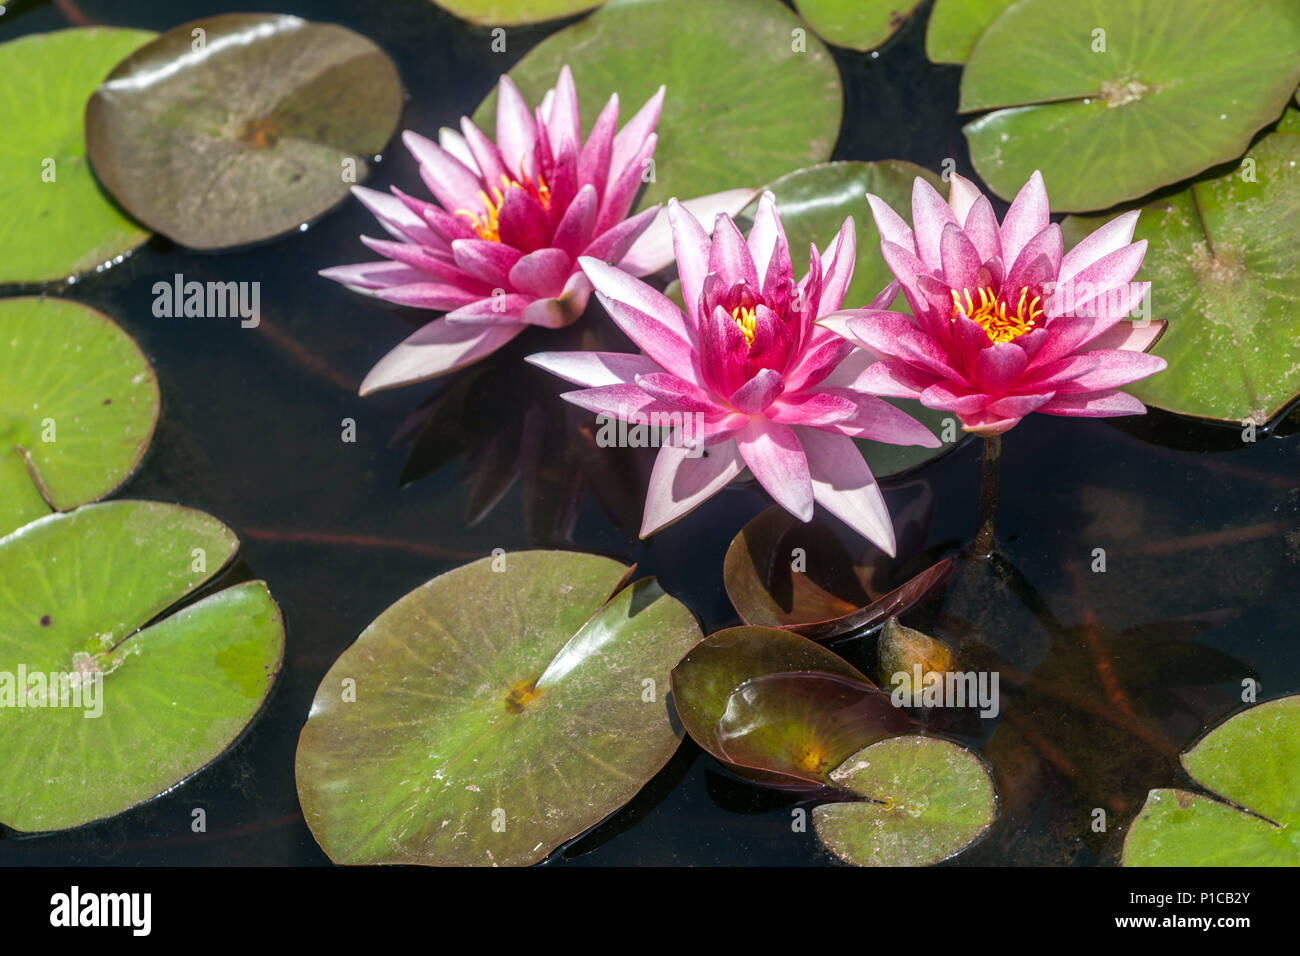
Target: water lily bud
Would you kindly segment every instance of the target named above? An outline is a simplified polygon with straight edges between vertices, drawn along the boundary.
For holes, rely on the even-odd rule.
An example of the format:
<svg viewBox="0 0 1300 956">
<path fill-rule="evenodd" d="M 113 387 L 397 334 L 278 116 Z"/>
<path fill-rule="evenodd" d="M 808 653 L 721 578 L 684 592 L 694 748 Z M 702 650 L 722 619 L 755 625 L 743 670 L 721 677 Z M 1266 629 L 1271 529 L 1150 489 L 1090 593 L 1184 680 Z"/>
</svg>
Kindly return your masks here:
<svg viewBox="0 0 1300 956">
<path fill-rule="evenodd" d="M 956 655 L 948 645 L 917 630 L 901 625 L 896 617 L 890 617 L 882 629 L 879 646 L 879 675 L 881 687 L 900 688 L 908 698 L 914 693 L 919 694 L 929 674 L 934 673 L 941 678 L 946 673 L 956 669 L 957 663 Z"/>
</svg>

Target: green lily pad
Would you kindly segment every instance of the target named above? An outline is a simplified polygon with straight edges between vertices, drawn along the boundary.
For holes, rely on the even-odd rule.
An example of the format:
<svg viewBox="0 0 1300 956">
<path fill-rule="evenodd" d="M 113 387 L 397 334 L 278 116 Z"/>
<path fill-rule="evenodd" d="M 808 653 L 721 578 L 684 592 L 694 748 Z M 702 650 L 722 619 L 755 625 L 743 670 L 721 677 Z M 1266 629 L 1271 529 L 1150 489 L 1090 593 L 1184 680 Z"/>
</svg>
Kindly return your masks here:
<svg viewBox="0 0 1300 956">
<path fill-rule="evenodd" d="M 0 73 L 5 79 L 0 97 L 0 125 L 5 131 L 5 148 L 0 153 L 0 283 L 37 283 L 82 273 L 122 256 L 147 240 L 151 233 L 126 215 L 100 188 L 86 159 L 83 116 L 88 99 L 113 66 L 156 35 L 149 31 L 94 27 L 31 35 L 0 44 Z"/>
<path fill-rule="evenodd" d="M 579 96 L 585 136 L 608 96 L 618 92 L 622 123 L 663 84 L 667 87 L 654 158 L 654 180 L 645 187 L 638 208 L 646 208 L 675 197 L 686 199 L 772 180 L 788 170 L 827 159 L 837 143 L 843 97 L 839 73 L 828 51 L 813 37 L 805 37 L 806 51 L 796 53 L 794 32 L 802 22 L 777 0 L 614 0 L 590 16 L 546 38 L 521 59 L 510 72 L 528 104 L 538 105 L 565 63 L 571 66 Z M 484 130 L 495 129 L 496 90 L 480 104 L 473 119 Z"/>
<path fill-rule="evenodd" d="M 338 25 L 311 23 L 289 15 L 226 13 L 177 26 L 119 63 L 86 105 L 85 127 L 90 159 L 101 182 L 134 216 L 178 243 L 196 249 L 218 249 L 263 240 L 294 229 L 334 207 L 369 172 L 368 158 L 381 151 L 395 130 L 402 106 L 401 82 L 393 62 L 371 41 Z"/>
<path fill-rule="evenodd" d="M 24 297 L 0 301 L 0 536 L 53 510 L 65 511 L 109 494 L 130 475 L 148 448 L 159 413 L 159 388 L 151 366 L 134 341 L 103 313 L 65 300 Z"/>
<path fill-rule="evenodd" d="M 1189 189 L 1154 200 L 1142 208 L 1135 237 L 1151 240 L 1137 279 L 1152 281 L 1153 317 L 1168 320 L 1167 330 L 1152 351 L 1168 360 L 1167 370 L 1126 388 L 1144 402 L 1187 415 L 1236 422 L 1250 420 L 1263 425 L 1300 394 L 1300 166 L 1300 135 L 1276 132 L 1261 139 L 1237 168 L 1221 177 L 1194 182 Z M 1062 226 L 1067 243 L 1072 244 L 1109 217 L 1067 218 Z"/>
<path fill-rule="evenodd" d="M 322 848 L 337 863 L 525 865 L 535 862 L 625 804 L 670 758 L 682 739 L 667 700 L 669 669 L 701 636 L 691 612 L 647 578 L 623 587 L 630 569 L 604 557 L 553 551 L 526 551 L 485 558 L 439 576 L 402 598 L 373 622 L 331 668 L 318 689 L 297 753 L 298 790 L 305 817 Z"/>
<path fill-rule="evenodd" d="M 865 199 L 868 191 L 879 196 L 897 210 L 910 210 L 913 182 L 918 175 L 946 195 L 947 188 L 939 176 L 915 164 L 897 159 L 871 162 L 846 161 L 820 164 L 785 174 L 765 187 L 773 193 L 788 239 L 797 274 L 802 273 L 801 257 L 811 243 L 823 252 L 834 239 L 846 217 L 854 217 L 858 254 L 851 283 L 843 301 L 843 309 L 864 308 L 894 279 L 880 254 L 880 239 Z M 877 479 L 907 471 L 936 458 L 955 447 L 955 441 L 935 448 L 893 445 L 860 439 L 857 443 Z M 911 399 L 885 399 L 942 436 L 945 432 L 945 420 L 953 420 L 950 412 L 928 408 Z M 907 311 L 906 301 L 900 291 L 890 308 Z M 744 213 L 752 217 L 758 206 L 755 202 Z M 951 434 L 965 436 L 954 427 Z"/>
<path fill-rule="evenodd" d="M 541 22 L 571 16 L 599 6 L 604 0 L 434 0 L 436 5 L 463 20 L 482 26 L 514 26 Z"/>
<path fill-rule="evenodd" d="M 825 786 L 830 772 L 849 755 L 874 741 L 912 728 L 911 719 L 865 676 L 827 648 L 788 630 L 745 626 L 717 631 L 692 649 L 672 671 L 673 700 L 684 728 L 705 751 L 750 779 L 769 785 L 791 787 Z"/>
<path fill-rule="evenodd" d="M 856 558 L 833 529 L 817 518 L 803 523 L 779 506 L 767 509 L 747 523 L 728 548 L 723 565 L 724 587 L 740 618 L 749 625 L 786 628 L 813 640 L 827 640 L 875 627 L 912 606 L 943 580 L 952 563 L 948 557 L 907 577 L 897 573 L 892 560 L 877 548 L 869 547 Z M 890 590 L 881 590 L 881 579 Z"/>
<path fill-rule="evenodd" d="M 1015 0 L 936 0 L 927 25 L 926 42 L 927 57 L 934 63 L 964 63 L 968 58 L 975 43 L 981 35 Z"/>
<path fill-rule="evenodd" d="M 1192 11 L 1183 0 L 1088 0 L 1064 5 L 1054 0 L 1023 0 L 998 18 L 975 43 L 962 77 L 960 111 L 997 110 L 965 126 L 974 167 L 996 194 L 1010 199 L 1037 168 L 1042 171 L 1054 211 L 1096 210 L 1144 195 L 1241 155 L 1257 131 L 1277 118 L 1300 82 L 1300 9 L 1290 0 L 1200 0 Z M 1104 40 L 1105 52 L 1093 52 Z"/>
<path fill-rule="evenodd" d="M 1299 695 L 1265 702 L 1233 716 L 1209 732 L 1180 758 L 1190 776 L 1219 799 L 1179 789 L 1152 790 L 1126 836 L 1121 861 L 1127 866 L 1300 866 L 1300 699 Z"/>
<path fill-rule="evenodd" d="M 938 863 L 965 849 L 990 827 L 997 814 L 997 796 L 988 768 L 975 753 L 946 739 L 907 735 L 878 742 L 850 757 L 831 774 L 832 780 L 843 789 L 863 797 L 861 801 L 824 804 L 813 809 L 814 827 L 819 838 L 838 858 L 856 866 L 923 866 Z"/>
<path fill-rule="evenodd" d="M 831 44 L 861 51 L 873 50 L 890 38 L 919 4 L 919 0 L 795 0 L 796 9 L 818 35 Z"/>
<path fill-rule="evenodd" d="M 46 831 L 73 827 L 114 815 L 168 790 L 216 758 L 232 743 L 258 711 L 280 668 L 284 631 L 279 611 L 262 581 L 248 582 L 214 593 L 166 617 L 158 617 L 220 571 L 237 549 L 235 534 L 210 515 L 171 504 L 116 500 L 47 516 L 0 539 L 0 716 L 0 822 L 20 831 Z M 37 687 L 35 675 L 61 674 L 82 681 L 80 701 L 70 686 L 52 695 L 47 682 Z M 18 706 L 20 673 L 26 672 L 25 706 Z"/>
</svg>

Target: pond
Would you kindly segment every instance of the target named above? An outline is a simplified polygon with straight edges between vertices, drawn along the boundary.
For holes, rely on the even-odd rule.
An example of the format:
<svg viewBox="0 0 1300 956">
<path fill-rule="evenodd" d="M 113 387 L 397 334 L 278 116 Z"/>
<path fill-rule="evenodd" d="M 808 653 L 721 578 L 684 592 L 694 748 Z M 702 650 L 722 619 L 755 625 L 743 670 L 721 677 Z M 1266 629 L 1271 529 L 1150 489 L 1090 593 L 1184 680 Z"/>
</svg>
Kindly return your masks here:
<svg viewBox="0 0 1300 956">
<path fill-rule="evenodd" d="M 724 587 L 723 562 L 734 536 L 773 502 L 752 478 L 731 484 L 690 516 L 643 541 L 637 535 L 655 449 L 611 449 L 594 461 L 578 430 L 590 417 L 556 399 L 565 383 L 521 361 L 533 352 L 579 347 L 596 324 L 610 351 L 638 351 L 605 317 L 594 297 L 578 324 L 558 332 L 531 330 L 476 367 L 448 378 L 359 397 L 368 369 L 430 316 L 355 294 L 317 275 L 321 269 L 371 258 L 357 236 L 378 234 L 372 214 L 351 197 L 295 233 L 231 252 L 193 252 L 157 235 L 113 267 L 45 287 L 45 295 L 76 300 L 110 315 L 148 355 L 160 383 L 162 416 L 144 461 L 114 497 L 182 503 L 217 517 L 241 538 L 240 557 L 216 585 L 264 579 L 285 615 L 284 666 L 262 711 L 224 756 L 158 798 L 85 828 L 35 835 L 2 830 L 0 865 L 328 865 L 302 815 L 294 770 L 300 734 L 326 671 L 384 609 L 431 578 L 481 557 L 539 547 L 592 552 L 634 565 L 693 612 L 704 635 L 741 623 Z M 1190 786 L 1177 755 L 1243 705 L 1243 680 L 1254 680 L 1260 702 L 1300 692 L 1300 412 L 1282 413 L 1248 442 L 1241 426 L 1151 408 L 1147 415 L 1105 419 L 1029 415 L 1003 438 L 997 568 L 963 558 L 944 584 L 902 617 L 903 623 L 954 644 L 978 638 L 1003 673 L 1001 712 L 989 719 L 931 711 L 930 730 L 979 753 L 997 769 L 1000 820 L 953 864 L 1114 866 L 1127 828 L 1152 788 Z M 545 865 L 838 865 L 837 859 L 792 815 L 809 797 L 749 781 L 686 738 L 664 768 L 622 809 L 548 857 Z M 508 28 L 505 51 L 493 51 L 493 35 L 423 0 L 282 0 L 276 11 L 344 26 L 376 42 L 395 62 L 406 91 L 399 127 L 431 135 L 473 111 L 499 78 L 539 42 L 579 18 Z M 907 160 L 937 174 L 949 168 L 978 182 L 958 110 L 962 67 L 926 59 L 926 2 L 874 53 L 829 47 L 843 82 L 843 120 L 831 160 Z M 929 462 L 881 481 L 900 532 L 894 581 L 971 545 L 980 488 L 981 439 L 966 435 Z M 163 30 L 202 16 L 244 9 L 233 1 L 13 3 L 0 20 L 0 41 L 80 24 Z M 156 283 L 186 280 L 259 284 L 260 323 L 155 314 Z M 417 165 L 395 136 L 364 185 L 423 194 Z M 874 678 L 878 632 L 834 639 L 828 646 Z M 871 219 L 865 199 L 852 212 L 859 226 Z M 196 807 L 206 811 L 206 831 L 191 827 Z M 837 525 L 847 550 L 865 548 Z"/>
</svg>

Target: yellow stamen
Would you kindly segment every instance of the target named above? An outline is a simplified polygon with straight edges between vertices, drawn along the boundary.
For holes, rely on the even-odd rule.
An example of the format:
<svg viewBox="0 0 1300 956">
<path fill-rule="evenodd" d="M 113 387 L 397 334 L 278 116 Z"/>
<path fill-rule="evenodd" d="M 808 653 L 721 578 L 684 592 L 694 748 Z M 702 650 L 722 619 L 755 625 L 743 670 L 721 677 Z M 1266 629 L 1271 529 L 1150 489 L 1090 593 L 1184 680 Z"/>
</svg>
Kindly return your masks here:
<svg viewBox="0 0 1300 956">
<path fill-rule="evenodd" d="M 467 217 L 475 233 L 482 239 L 500 243 L 499 224 L 499 215 L 504 202 L 504 191 L 513 188 L 523 189 L 536 197 L 546 211 L 550 210 L 551 192 L 543 177 L 539 173 L 535 185 L 521 171 L 519 180 L 512 180 L 504 173 L 500 175 L 501 187 L 493 186 L 491 197 L 486 191 L 480 190 L 479 197 L 485 210 L 480 215 L 465 209 L 456 210 L 455 215 Z"/>
<path fill-rule="evenodd" d="M 993 343 L 1008 342 L 1033 330 L 1037 321 L 1044 314 L 1040 305 L 1041 297 L 1035 295 L 1030 301 L 1028 288 L 1021 289 L 1014 313 L 1010 312 L 1008 303 L 999 299 L 990 287 L 982 287 L 977 290 L 979 298 L 978 304 L 969 289 L 951 291 L 953 303 L 950 318 L 955 320 L 959 313 L 979 324 Z"/>
<path fill-rule="evenodd" d="M 756 332 L 756 312 L 755 308 L 740 306 L 732 310 L 731 316 L 744 336 L 747 346 L 752 346 Z"/>
</svg>

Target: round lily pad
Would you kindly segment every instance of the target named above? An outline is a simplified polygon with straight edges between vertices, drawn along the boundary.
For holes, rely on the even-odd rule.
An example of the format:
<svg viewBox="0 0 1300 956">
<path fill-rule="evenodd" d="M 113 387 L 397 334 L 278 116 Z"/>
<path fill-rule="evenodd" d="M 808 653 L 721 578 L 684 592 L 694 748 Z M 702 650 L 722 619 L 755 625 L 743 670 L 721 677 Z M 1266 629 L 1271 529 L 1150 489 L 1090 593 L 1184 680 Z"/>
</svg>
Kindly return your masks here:
<svg viewBox="0 0 1300 956">
<path fill-rule="evenodd" d="M 459 18 L 478 25 L 489 26 L 511 26 L 535 23 L 571 16 L 599 6 L 603 0 L 433 0 L 437 5 Z"/>
<path fill-rule="evenodd" d="M 1152 351 L 1169 361 L 1165 372 L 1125 387 L 1142 401 L 1183 414 L 1226 421 L 1264 424 L 1300 395 L 1300 156 L 1300 134 L 1274 133 L 1262 138 L 1235 169 L 1221 177 L 1195 182 L 1186 190 L 1159 198 L 1142 207 L 1135 237 L 1151 241 L 1137 279 L 1152 281 L 1152 317 L 1168 320 L 1166 331 Z M 1068 244 L 1077 241 L 1109 217 L 1068 218 L 1062 226 Z"/>
<path fill-rule="evenodd" d="M 1054 0 L 1022 0 L 994 21 L 975 44 L 962 75 L 960 111 L 997 110 L 965 126 L 974 167 L 997 195 L 1010 199 L 1037 169 L 1042 171 L 1054 211 L 1096 210 L 1144 195 L 1241 155 L 1256 132 L 1276 119 L 1300 83 L 1300 8 L 1291 0 L 1198 0 L 1193 14 L 1184 0 L 1101 0 L 1064 4 Z"/>
<path fill-rule="evenodd" d="M 936 63 L 964 63 L 981 35 L 1015 0 L 935 0 L 927 25 L 926 52 L 929 59 Z"/>
<path fill-rule="evenodd" d="M 0 301 L 0 536 L 53 510 L 65 511 L 109 494 L 131 474 L 149 445 L 159 413 L 159 389 L 152 368 L 133 340 L 104 314 L 77 303 L 57 299 L 23 297 Z"/>
<path fill-rule="evenodd" d="M 95 27 L 31 35 L 0 44 L 0 75 L 6 77 L 0 95 L 0 125 L 5 131 L 5 148 L 0 153 L 0 283 L 37 283 L 78 274 L 120 257 L 147 240 L 150 232 L 134 221 L 103 193 L 87 161 L 82 119 L 87 101 L 102 79 L 120 61 L 156 35 L 148 31 Z"/>
<path fill-rule="evenodd" d="M 913 605 L 944 579 L 952 562 L 946 558 L 901 581 L 882 595 L 873 585 L 886 569 L 879 565 L 889 559 L 873 547 L 855 557 L 831 528 L 815 517 L 805 524 L 779 506 L 767 509 L 747 523 L 728 548 L 723 565 L 724 588 L 742 620 L 751 625 L 786 628 L 815 640 L 827 640 L 873 627 Z"/>
<path fill-rule="evenodd" d="M 392 61 L 371 41 L 338 25 L 312 23 L 285 14 L 224 14 L 177 26 L 121 62 L 100 86 L 86 108 L 85 125 L 89 155 L 101 182 L 133 216 L 182 245 L 197 249 L 217 249 L 260 241 L 296 228 L 330 209 L 369 173 L 368 159 L 381 151 L 394 132 L 403 105 L 400 78 Z"/>
<path fill-rule="evenodd" d="M 675 196 L 682 200 L 770 181 L 790 169 L 828 159 L 837 141 L 842 105 L 841 80 L 829 52 L 815 37 L 795 35 L 803 23 L 777 0 L 615 0 L 583 20 L 557 32 L 533 48 L 509 72 L 528 103 L 536 105 L 553 85 L 563 63 L 571 66 L 579 96 L 585 136 L 609 95 L 618 93 L 623 123 L 663 84 L 668 88 L 657 130 L 653 177 L 644 190 L 638 208 L 647 208 Z M 480 105 L 473 119 L 483 129 L 495 128 L 495 90 Z"/>
<path fill-rule="evenodd" d="M 279 611 L 262 581 L 249 582 L 216 592 L 167 616 L 159 617 L 222 569 L 238 547 L 234 534 L 212 516 L 171 504 L 116 500 L 42 518 L 0 539 L 0 766 L 0 822 L 20 831 L 46 831 L 73 827 L 114 815 L 168 790 L 221 754 L 253 718 L 269 691 L 282 659 L 284 629 Z"/>
<path fill-rule="evenodd" d="M 1127 866 L 1300 866 L 1300 699 L 1299 695 L 1265 702 L 1233 716 L 1209 732 L 1180 758 L 1187 773 L 1215 797 L 1177 789 L 1153 789 L 1126 836 L 1121 861 Z"/>
<path fill-rule="evenodd" d="M 913 181 L 919 176 L 946 194 L 947 188 L 939 176 L 915 164 L 895 159 L 871 162 L 846 161 L 820 164 L 785 174 L 765 187 L 774 194 L 779 214 L 786 231 L 797 274 L 802 274 L 801 258 L 811 243 L 823 252 L 834 239 L 846 217 L 854 217 L 858 253 L 851 282 L 843 301 L 843 309 L 865 308 L 894 279 L 880 254 L 880 239 L 866 202 L 866 193 L 875 193 L 896 210 L 910 210 Z M 857 443 L 877 479 L 901 473 L 936 458 L 955 447 L 955 441 L 935 448 L 894 445 L 860 439 Z M 885 399 L 942 436 L 945 420 L 952 420 L 951 412 L 928 408 L 911 399 Z M 907 311 L 906 301 L 900 291 L 891 307 Z M 757 208 L 756 202 L 746 211 L 751 217 Z M 964 434 L 953 428 L 952 435 Z"/>
<path fill-rule="evenodd" d="M 669 759 L 682 739 L 668 703 L 669 669 L 701 636 L 691 612 L 647 578 L 623 587 L 630 569 L 604 557 L 555 551 L 524 551 L 482 559 L 432 579 L 384 612 L 335 663 L 319 687 L 298 747 L 298 792 L 307 822 L 326 853 L 337 863 L 525 865 L 535 862 L 628 802 Z"/>
<path fill-rule="evenodd" d="M 818 35 L 831 44 L 861 51 L 871 50 L 881 45 L 893 35 L 919 3 L 919 0 L 795 0 L 796 9 Z"/>
<path fill-rule="evenodd" d="M 965 849 L 986 831 L 997 815 L 997 797 L 991 776 L 984 762 L 971 750 L 946 740 L 920 736 L 902 736 L 880 741 L 856 753 L 831 773 L 831 780 L 842 789 L 861 796 L 861 801 L 824 804 L 813 809 L 814 828 L 820 840 L 840 859 L 856 866 L 923 866 L 938 863 Z"/>
<path fill-rule="evenodd" d="M 753 780 L 775 786 L 826 786 L 830 771 L 851 753 L 888 735 L 902 732 L 913 726 L 909 717 L 866 677 L 833 652 L 789 630 L 746 626 L 717 631 L 692 649 L 671 672 L 675 706 L 685 730 L 709 754 Z"/>
</svg>

